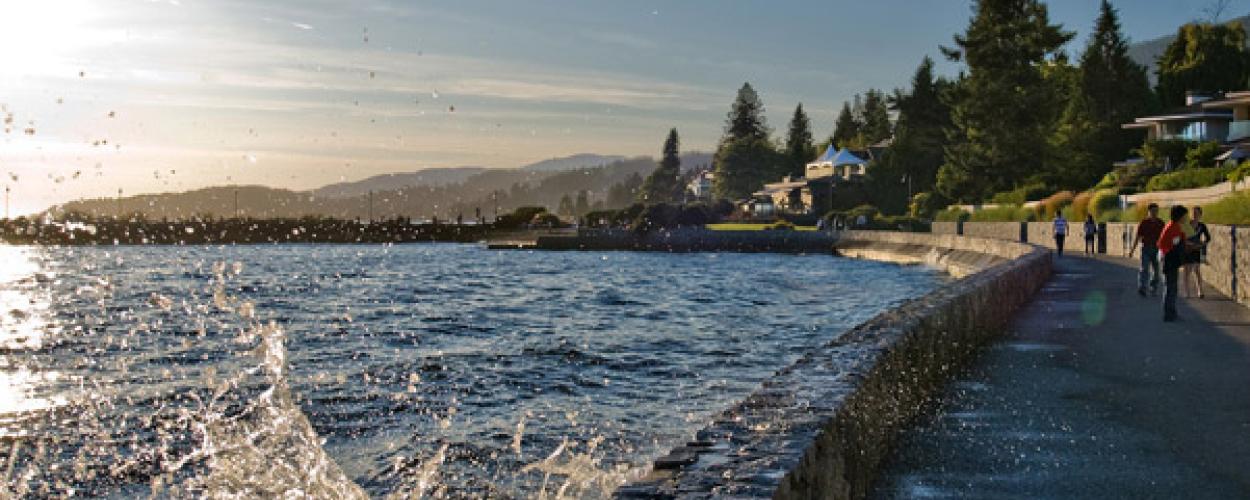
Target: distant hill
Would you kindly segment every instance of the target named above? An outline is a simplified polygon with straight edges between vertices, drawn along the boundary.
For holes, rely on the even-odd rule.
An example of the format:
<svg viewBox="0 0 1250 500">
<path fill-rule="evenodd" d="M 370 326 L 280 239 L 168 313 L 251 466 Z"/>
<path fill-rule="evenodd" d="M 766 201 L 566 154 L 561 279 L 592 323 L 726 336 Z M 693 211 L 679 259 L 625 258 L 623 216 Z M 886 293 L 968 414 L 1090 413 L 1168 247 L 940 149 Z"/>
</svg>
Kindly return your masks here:
<svg viewBox="0 0 1250 500">
<path fill-rule="evenodd" d="M 481 167 L 455 167 L 451 168 L 434 168 L 405 173 L 395 173 L 378 175 L 357 181 L 332 184 L 313 190 L 312 194 L 319 197 L 330 197 L 337 198 L 357 196 L 366 194 L 370 191 L 381 191 L 410 186 L 439 186 L 462 183 L 469 178 L 486 170 Z"/>
<path fill-rule="evenodd" d="M 454 219 L 458 214 L 471 219 L 477 212 L 490 218 L 497 206 L 501 213 L 526 205 L 542 205 L 554 210 L 563 196 L 576 197 L 578 192 L 587 191 L 591 202 L 609 202 L 609 189 L 635 175 L 644 177 L 656 168 L 655 160 L 648 157 L 614 160 L 602 166 L 575 167 L 560 171 L 513 169 L 482 169 L 468 175 L 460 182 L 450 180 L 461 174 L 457 169 L 444 169 L 439 182 L 413 185 L 384 184 L 389 176 L 381 176 L 354 183 L 337 184 L 310 191 L 296 191 L 258 186 L 220 186 L 184 192 L 132 196 L 119 200 L 113 198 L 78 200 L 53 208 L 51 212 L 80 212 L 93 215 L 117 215 L 119 206 L 125 216 L 138 212 L 149 218 L 186 218 L 194 216 L 229 217 L 235 213 L 235 193 L 238 192 L 238 210 L 241 215 L 256 218 L 323 216 L 367 219 L 370 213 L 369 188 L 360 186 L 374 186 L 372 212 L 375 218 L 388 218 L 400 215 L 417 219 L 438 217 L 443 220 Z M 687 171 L 710 165 L 712 155 L 696 152 L 682 155 L 683 169 Z M 391 181 L 420 173 L 392 174 Z"/>
<path fill-rule="evenodd" d="M 1154 39 L 1133 44 L 1129 46 L 1128 54 L 1133 60 L 1147 68 L 1150 81 L 1152 85 L 1156 83 L 1156 64 L 1157 60 L 1163 53 L 1166 48 L 1175 38 L 1174 33 Z M 1240 22 L 1250 32 L 1250 15 L 1229 20 Z"/>
<path fill-rule="evenodd" d="M 520 167 L 520 170 L 535 172 L 556 172 L 588 167 L 592 167 L 604 165 L 627 159 L 623 156 L 587 154 L 579 154 L 571 156 L 556 158 L 541 161 L 528 165 Z"/>
</svg>

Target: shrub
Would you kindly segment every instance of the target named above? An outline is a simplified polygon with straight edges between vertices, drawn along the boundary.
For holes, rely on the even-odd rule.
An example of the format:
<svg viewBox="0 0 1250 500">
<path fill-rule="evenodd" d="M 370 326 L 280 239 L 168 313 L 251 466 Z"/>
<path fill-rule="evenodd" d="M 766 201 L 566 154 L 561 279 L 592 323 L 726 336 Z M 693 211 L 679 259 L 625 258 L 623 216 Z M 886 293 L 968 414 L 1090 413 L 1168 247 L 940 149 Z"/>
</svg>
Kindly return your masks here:
<svg viewBox="0 0 1250 500">
<path fill-rule="evenodd" d="M 1250 192 L 1244 191 L 1226 197 L 1216 202 L 1203 206 L 1204 216 L 1204 221 L 1209 223 L 1218 224 L 1243 225 L 1250 224 Z"/>
<path fill-rule="evenodd" d="M 1230 182 L 1237 183 L 1249 177 L 1250 177 L 1250 160 L 1242 162 L 1240 165 L 1230 170 L 1226 177 Z"/>
<path fill-rule="evenodd" d="M 1013 190 L 998 193 L 992 196 L 990 203 L 999 204 L 1009 204 L 1020 205 L 1028 201 L 1038 199 L 1046 195 L 1051 191 L 1044 183 L 1036 182 L 1021 186 Z"/>
<path fill-rule="evenodd" d="M 1004 222 L 1015 221 L 1019 222 L 1036 220 L 1036 216 L 1034 211 L 1018 205 L 1000 205 L 1000 206 L 981 209 L 973 212 L 968 220 L 975 222 Z"/>
<path fill-rule="evenodd" d="M 950 208 L 934 214 L 934 220 L 942 222 L 959 222 L 968 221 L 972 215 L 968 212 L 959 208 Z"/>
<path fill-rule="evenodd" d="M 795 225 L 787 221 L 782 220 L 764 228 L 770 230 L 786 230 L 791 231 L 795 230 Z"/>
<path fill-rule="evenodd" d="M 1054 219 L 1056 214 L 1061 213 L 1062 210 L 1073 202 L 1074 198 L 1074 194 L 1070 191 L 1060 191 L 1040 201 L 1036 207 L 1037 216 L 1037 220 L 1047 221 Z"/>
<path fill-rule="evenodd" d="M 1079 193 L 1074 197 L 1071 207 L 1071 213 L 1073 220 L 1081 220 L 1085 219 L 1086 215 L 1092 213 L 1090 209 L 1090 203 L 1095 193 L 1091 191 L 1086 191 Z"/>
<path fill-rule="evenodd" d="M 880 212 L 875 206 L 866 204 L 857 206 L 847 211 L 846 215 L 852 220 L 858 219 L 859 216 L 863 216 L 870 221 L 876 218 Z"/>
<path fill-rule="evenodd" d="M 1186 160 L 1189 150 L 1199 145 L 1194 141 L 1179 139 L 1158 139 L 1147 141 L 1137 152 L 1146 160 L 1146 164 L 1158 168 L 1169 166 L 1173 168 L 1179 168 Z"/>
<path fill-rule="evenodd" d="M 1233 169 L 1222 167 L 1214 167 L 1210 168 L 1188 168 L 1173 172 L 1156 175 L 1148 181 L 1144 190 L 1148 192 L 1159 191 L 1167 191 L 1205 187 L 1221 183 L 1227 180 L 1229 174 Z"/>
<path fill-rule="evenodd" d="M 1215 166 L 1216 162 L 1216 158 L 1221 152 L 1219 143 L 1214 141 L 1210 141 L 1199 144 L 1188 149 L 1185 154 L 1185 164 L 1187 168 L 1201 168 Z"/>
<path fill-rule="evenodd" d="M 536 216 L 547 213 L 546 207 L 536 206 L 522 206 L 507 214 L 501 215 L 494 225 L 499 228 L 512 229 L 518 228 L 534 222 Z"/>
<path fill-rule="evenodd" d="M 1094 214 L 1096 218 L 1101 218 L 1105 212 L 1118 211 L 1120 207 L 1119 194 L 1115 189 L 1104 189 L 1094 192 L 1090 200 L 1088 210 Z"/>
</svg>

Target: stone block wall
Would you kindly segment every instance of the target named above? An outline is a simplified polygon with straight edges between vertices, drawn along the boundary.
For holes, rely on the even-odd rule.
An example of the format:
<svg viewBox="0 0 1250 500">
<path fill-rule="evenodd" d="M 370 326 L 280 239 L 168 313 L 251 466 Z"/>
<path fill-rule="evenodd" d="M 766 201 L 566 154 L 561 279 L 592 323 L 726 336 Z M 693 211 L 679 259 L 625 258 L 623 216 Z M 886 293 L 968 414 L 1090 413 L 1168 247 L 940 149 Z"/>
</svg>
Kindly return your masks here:
<svg viewBox="0 0 1250 500">
<path fill-rule="evenodd" d="M 1132 241 L 1135 235 L 1136 225 L 1131 223 L 1106 223 L 1106 255 L 1125 257 L 1131 247 Z"/>
<path fill-rule="evenodd" d="M 936 234 L 958 234 L 960 222 L 946 222 L 936 221 L 931 223 L 931 233 Z"/>
<path fill-rule="evenodd" d="M 984 222 L 980 223 L 964 223 L 963 236 L 1014 241 L 1022 241 L 1022 225 L 1026 223 L 1016 222 Z"/>
<path fill-rule="evenodd" d="M 1250 227 L 1243 226 L 1236 229 L 1233 235 L 1235 242 L 1235 263 L 1236 267 L 1235 296 L 1237 301 L 1250 307 Z"/>
<path fill-rule="evenodd" d="M 944 383 L 975 357 L 980 347 L 997 336 L 1013 315 L 1050 278 L 1052 261 L 1047 251 L 1016 242 L 947 235 L 856 231 L 843 233 L 837 246 L 888 252 L 905 251 L 904 260 L 918 253 L 979 253 L 994 264 L 875 317 L 818 348 L 764 383 L 758 391 L 717 417 L 691 441 L 658 460 L 650 476 L 617 490 L 617 498 L 729 497 L 816 498 L 862 498 L 867 494 L 880 464 L 893 445 L 894 437 L 940 390 Z"/>
<path fill-rule="evenodd" d="M 1239 267 L 1234 259 L 1234 226 L 1225 226 L 1209 225 L 1208 228 L 1211 234 L 1212 239 L 1207 248 L 1207 259 L 1202 268 L 1203 281 L 1210 286 L 1230 297 L 1234 297 L 1234 287 L 1243 283 L 1238 283 L 1236 273 Z"/>
</svg>

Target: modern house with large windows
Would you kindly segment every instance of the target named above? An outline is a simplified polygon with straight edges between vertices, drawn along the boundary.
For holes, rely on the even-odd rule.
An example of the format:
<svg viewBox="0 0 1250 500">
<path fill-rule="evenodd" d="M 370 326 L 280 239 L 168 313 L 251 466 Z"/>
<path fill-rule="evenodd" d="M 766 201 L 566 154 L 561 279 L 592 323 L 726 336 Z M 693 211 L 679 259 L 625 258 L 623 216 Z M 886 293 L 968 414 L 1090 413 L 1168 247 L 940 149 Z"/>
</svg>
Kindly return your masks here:
<svg viewBox="0 0 1250 500">
<path fill-rule="evenodd" d="M 1205 101 L 1200 103 L 1203 109 L 1208 111 L 1231 112 L 1231 120 L 1227 126 L 1227 132 L 1222 141 L 1226 143 L 1233 143 L 1250 142 L 1250 90 L 1225 93 L 1222 98 Z"/>
<path fill-rule="evenodd" d="M 1146 140 L 1166 140 L 1175 139 L 1202 142 L 1211 141 L 1224 142 L 1229 137 L 1230 125 L 1234 120 L 1234 111 L 1215 105 L 1226 100 L 1219 95 L 1192 91 L 1186 93 L 1186 106 L 1173 109 L 1161 114 L 1136 118 L 1134 122 L 1121 125 L 1126 129 L 1140 129 L 1146 131 Z"/>
</svg>

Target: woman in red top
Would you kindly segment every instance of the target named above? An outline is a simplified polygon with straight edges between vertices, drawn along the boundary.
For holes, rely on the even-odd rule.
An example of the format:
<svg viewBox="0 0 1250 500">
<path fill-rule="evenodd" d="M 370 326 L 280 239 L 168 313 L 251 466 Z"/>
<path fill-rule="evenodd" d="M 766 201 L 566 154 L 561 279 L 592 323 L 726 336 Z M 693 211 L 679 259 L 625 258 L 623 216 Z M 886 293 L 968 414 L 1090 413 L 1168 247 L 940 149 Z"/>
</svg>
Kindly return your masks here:
<svg viewBox="0 0 1250 500">
<path fill-rule="evenodd" d="M 1163 256 L 1163 270 L 1165 278 L 1165 292 L 1163 302 L 1164 316 L 1163 321 L 1168 322 L 1175 321 L 1177 317 L 1176 302 L 1178 291 L 1179 270 L 1184 262 L 1184 258 L 1186 251 L 1186 239 L 1182 224 L 1186 224 L 1187 209 L 1183 206 L 1178 205 L 1171 208 L 1170 213 L 1170 221 L 1165 226 L 1157 243 L 1157 247 Z"/>
</svg>

